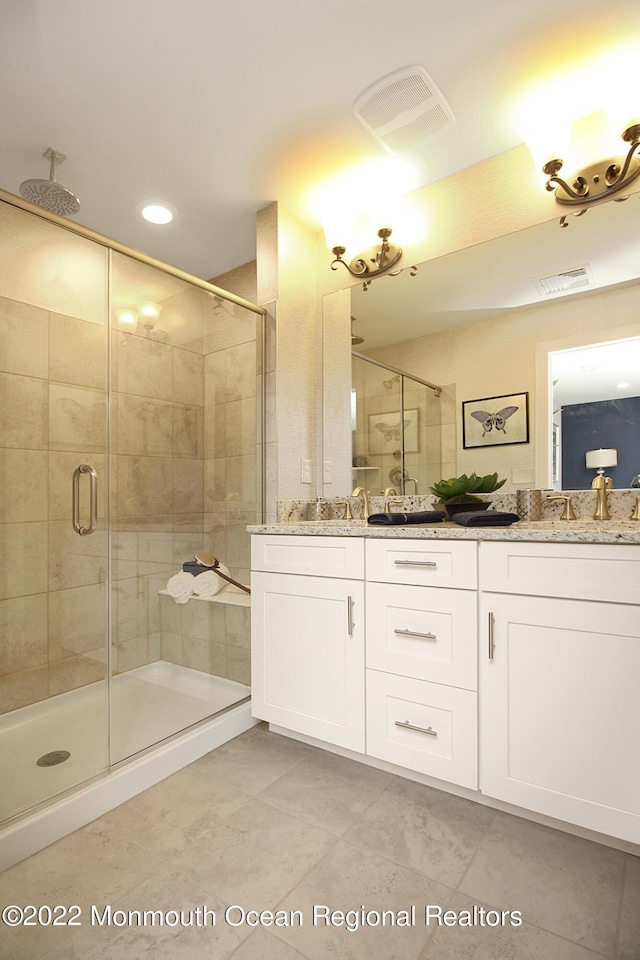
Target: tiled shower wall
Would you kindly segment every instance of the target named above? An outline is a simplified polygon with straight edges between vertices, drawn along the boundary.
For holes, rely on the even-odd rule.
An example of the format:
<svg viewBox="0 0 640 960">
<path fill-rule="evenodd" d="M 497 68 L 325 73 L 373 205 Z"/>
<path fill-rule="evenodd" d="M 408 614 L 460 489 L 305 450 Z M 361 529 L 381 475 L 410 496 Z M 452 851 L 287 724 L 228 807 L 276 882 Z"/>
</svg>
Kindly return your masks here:
<svg viewBox="0 0 640 960">
<path fill-rule="evenodd" d="M 112 614 L 115 672 L 123 672 L 161 657 L 161 632 L 158 591 L 165 588 L 168 578 L 203 545 L 203 375 L 202 336 L 196 344 L 200 352 L 139 336 L 112 330 L 112 437 L 112 489 L 113 567 Z"/>
<path fill-rule="evenodd" d="M 0 462 L 2 493 L 0 500 L 0 711 L 5 712 L 105 676 L 104 622 L 107 544 L 104 529 L 85 539 L 76 535 L 70 524 L 71 477 L 75 467 L 84 462 L 93 464 L 102 477 L 105 470 L 105 366 L 104 328 L 95 323 L 80 320 L 0 297 L 0 443 L 3 447 Z M 104 487 L 98 513 L 104 516 Z"/>
<path fill-rule="evenodd" d="M 243 681 L 248 674 L 249 652 L 236 641 L 242 631 L 218 618 L 218 627 L 230 631 L 230 655 L 225 658 L 225 636 L 216 633 L 217 657 L 195 656 L 188 642 L 177 652 L 175 639 L 163 643 L 158 592 L 197 548 L 214 552 L 239 580 L 248 577 L 249 556 L 246 524 L 255 520 L 258 478 L 256 467 L 256 316 L 244 309 L 202 294 L 205 335 L 179 346 L 112 329 L 111 462 L 112 560 L 112 658 L 117 673 L 163 657 Z M 108 543 L 104 527 L 88 538 L 77 537 L 70 524 L 71 478 L 76 465 L 90 462 L 99 473 L 99 518 L 105 518 L 106 431 L 104 326 L 0 297 L 0 478 L 3 493 L 0 504 L 0 713 L 106 677 L 105 623 Z M 247 616 L 240 611 L 230 613 L 230 620 Z"/>
</svg>

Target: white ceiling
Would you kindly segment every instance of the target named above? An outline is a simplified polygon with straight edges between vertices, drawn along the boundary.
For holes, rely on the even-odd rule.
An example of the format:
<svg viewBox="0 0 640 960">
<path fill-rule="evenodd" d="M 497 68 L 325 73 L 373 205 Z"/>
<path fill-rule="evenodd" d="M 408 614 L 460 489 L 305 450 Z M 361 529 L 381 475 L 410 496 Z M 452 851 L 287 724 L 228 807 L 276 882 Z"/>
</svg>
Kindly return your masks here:
<svg viewBox="0 0 640 960">
<path fill-rule="evenodd" d="M 422 65 L 439 86 L 456 116 L 456 126 L 412 155 L 420 184 L 431 182 L 513 147 L 524 139 L 513 110 L 516 95 L 537 79 L 607 42 L 640 36 L 640 3 L 608 3 L 605 18 L 599 0 L 538 0 L 534 5 L 504 0 L 459 0 L 454 5 L 428 0 L 400 0 L 395 6 L 381 0 L 348 0 L 336 6 L 320 0 L 236 0 L 231 4 L 211 0 L 112 0 L 108 3 L 67 0 L 2 0 L 0 40 L 0 187 L 17 194 L 24 179 L 49 176 L 48 162 L 41 155 L 48 146 L 68 155 L 57 178 L 79 196 L 83 207 L 74 220 L 206 279 L 255 258 L 255 211 L 276 199 L 312 223 L 303 199 L 306 188 L 356 162 L 379 157 L 383 151 L 352 115 L 352 101 L 373 82 L 403 66 Z M 147 199 L 165 199 L 178 209 L 178 218 L 166 228 L 141 221 L 135 206 Z"/>
</svg>

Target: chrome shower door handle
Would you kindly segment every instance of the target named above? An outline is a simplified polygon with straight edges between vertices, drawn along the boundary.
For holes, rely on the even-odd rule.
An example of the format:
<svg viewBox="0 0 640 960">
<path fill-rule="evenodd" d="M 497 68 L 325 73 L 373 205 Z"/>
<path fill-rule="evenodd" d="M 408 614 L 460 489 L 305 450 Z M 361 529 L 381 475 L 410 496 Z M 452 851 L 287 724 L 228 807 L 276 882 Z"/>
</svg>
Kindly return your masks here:
<svg viewBox="0 0 640 960">
<path fill-rule="evenodd" d="M 74 530 L 81 536 L 86 536 L 94 533 L 97 527 L 97 472 L 92 466 L 85 464 L 81 464 L 75 470 L 73 476 L 73 513 L 72 517 Z M 90 480 L 90 514 L 88 526 L 81 526 L 79 516 L 80 476 L 88 473 Z"/>
</svg>

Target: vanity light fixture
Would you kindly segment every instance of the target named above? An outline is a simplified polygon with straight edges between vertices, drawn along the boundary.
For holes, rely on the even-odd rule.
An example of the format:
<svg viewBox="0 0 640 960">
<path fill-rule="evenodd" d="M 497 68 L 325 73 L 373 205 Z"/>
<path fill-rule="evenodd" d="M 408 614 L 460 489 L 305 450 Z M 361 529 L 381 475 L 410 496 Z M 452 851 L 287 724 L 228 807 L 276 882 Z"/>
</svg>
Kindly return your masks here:
<svg viewBox="0 0 640 960">
<path fill-rule="evenodd" d="M 163 307 L 158 303 L 151 301 L 147 301 L 139 307 L 140 316 L 148 320 L 157 320 L 159 317 Z"/>
<path fill-rule="evenodd" d="M 342 259 L 346 251 L 345 246 L 337 245 L 331 248 L 335 258 L 331 264 L 331 269 L 335 271 L 339 263 L 346 268 L 352 277 L 364 279 L 365 291 L 373 279 L 389 272 L 397 265 L 402 256 L 402 249 L 395 244 L 388 242 L 393 230 L 388 227 L 383 227 L 377 232 L 381 242 L 379 247 L 375 246 L 353 258 L 349 263 Z M 412 266 L 410 275 L 414 276 L 417 272 L 417 266 Z M 389 275 L 396 275 L 402 271 L 398 270 Z"/>
<path fill-rule="evenodd" d="M 138 321 L 138 314 L 135 310 L 123 308 L 125 309 L 119 309 L 115 311 L 116 317 L 118 324 L 124 328 L 134 328 Z"/>
<path fill-rule="evenodd" d="M 546 183 L 546 190 L 550 192 L 555 189 L 555 198 L 557 202 L 564 205 L 584 206 L 606 200 L 627 186 L 640 175 L 640 159 L 635 155 L 640 145 L 640 123 L 632 123 L 622 132 L 622 140 L 630 146 L 625 156 L 609 157 L 595 162 L 578 170 L 565 180 L 558 175 L 563 165 L 563 160 L 559 158 L 550 159 L 543 165 L 542 170 L 549 178 Z M 619 196 L 618 200 L 627 199 Z"/>
</svg>

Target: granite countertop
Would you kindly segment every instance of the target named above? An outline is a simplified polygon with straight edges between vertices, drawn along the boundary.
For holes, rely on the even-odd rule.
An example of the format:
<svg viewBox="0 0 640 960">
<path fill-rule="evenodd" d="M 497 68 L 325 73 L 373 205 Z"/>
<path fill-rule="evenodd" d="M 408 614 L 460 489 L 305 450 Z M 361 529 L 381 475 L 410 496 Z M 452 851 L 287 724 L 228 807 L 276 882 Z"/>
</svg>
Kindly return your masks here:
<svg viewBox="0 0 640 960">
<path fill-rule="evenodd" d="M 640 544 L 640 521 L 614 519 L 607 521 L 584 520 L 568 521 L 557 520 L 519 521 L 508 527 L 464 527 L 451 521 L 435 524 L 416 524 L 387 526 L 369 525 L 363 520 L 346 521 L 342 520 L 302 521 L 248 526 L 247 531 L 252 534 L 369 537 L 380 538 L 487 540 L 574 543 L 578 542 L 602 544 Z"/>
</svg>

